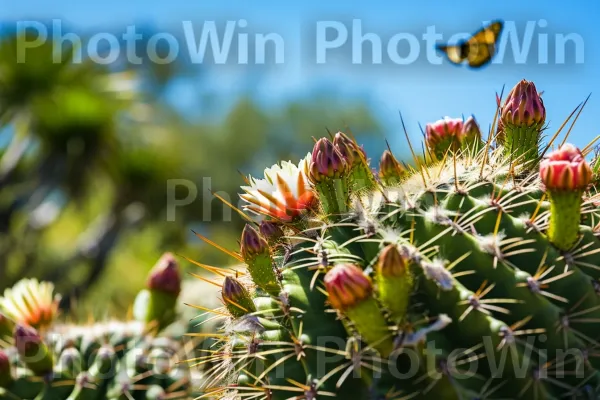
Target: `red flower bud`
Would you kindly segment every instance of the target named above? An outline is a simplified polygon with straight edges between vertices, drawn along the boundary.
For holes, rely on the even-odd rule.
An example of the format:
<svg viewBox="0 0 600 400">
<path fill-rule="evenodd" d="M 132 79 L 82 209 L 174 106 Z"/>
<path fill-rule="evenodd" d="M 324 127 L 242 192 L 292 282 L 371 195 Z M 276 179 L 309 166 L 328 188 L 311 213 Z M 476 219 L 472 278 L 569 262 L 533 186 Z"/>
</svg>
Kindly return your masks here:
<svg viewBox="0 0 600 400">
<path fill-rule="evenodd" d="M 580 150 L 571 144 L 565 144 L 557 150 L 549 154 L 540 164 L 540 178 L 548 190 L 555 191 L 578 191 L 585 190 L 591 181 L 592 175 L 591 169 Z"/>
<path fill-rule="evenodd" d="M 169 293 L 176 295 L 179 295 L 181 288 L 181 277 L 180 277 L 178 264 L 172 253 L 165 253 L 158 261 L 150 272 L 147 282 L 147 287 L 152 290 L 156 290 Z"/>
<path fill-rule="evenodd" d="M 355 306 L 372 295 L 373 288 L 370 279 L 365 275 L 361 269 L 354 265 L 350 264 L 340 264 L 331 269 L 325 276 L 324 281 L 326 289 L 329 295 L 329 303 L 336 309 L 342 311 Z"/>
</svg>

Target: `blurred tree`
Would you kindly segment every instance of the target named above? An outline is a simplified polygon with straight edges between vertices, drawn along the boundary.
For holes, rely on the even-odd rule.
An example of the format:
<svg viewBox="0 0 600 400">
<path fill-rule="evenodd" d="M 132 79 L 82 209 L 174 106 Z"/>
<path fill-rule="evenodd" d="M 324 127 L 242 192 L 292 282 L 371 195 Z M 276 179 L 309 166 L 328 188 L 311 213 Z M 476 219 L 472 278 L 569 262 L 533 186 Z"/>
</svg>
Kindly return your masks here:
<svg viewBox="0 0 600 400">
<path fill-rule="evenodd" d="M 147 271 L 163 251 L 169 250 L 211 263 L 232 261 L 189 235 L 189 227 L 200 229 L 208 235 L 235 248 L 241 220 L 234 212 L 227 219 L 222 202 L 212 199 L 209 190 L 220 191 L 236 205 L 241 179 L 237 171 L 261 175 L 264 167 L 283 159 L 298 160 L 310 147 L 312 136 L 321 136 L 327 127 L 333 131 L 351 126 L 353 133 L 367 136 L 380 133 L 379 124 L 365 105 L 322 96 L 265 108 L 252 97 L 240 97 L 225 114 L 208 122 L 183 114 L 177 105 L 166 101 L 165 93 L 171 81 L 198 78 L 189 72 L 189 66 L 157 69 L 151 61 L 138 66 L 120 65 L 118 72 L 89 62 L 78 63 L 70 62 L 74 49 L 65 49 L 61 62 L 53 62 L 54 46 L 50 43 L 28 50 L 23 64 L 16 61 L 16 36 L 8 35 L 0 44 L 0 291 L 25 275 L 54 281 L 65 296 L 65 307 L 80 299 L 105 312 L 122 313 L 140 286 Z M 198 187 L 198 200 L 178 210 L 175 221 L 167 221 L 167 183 L 168 179 L 187 179 Z"/>
</svg>

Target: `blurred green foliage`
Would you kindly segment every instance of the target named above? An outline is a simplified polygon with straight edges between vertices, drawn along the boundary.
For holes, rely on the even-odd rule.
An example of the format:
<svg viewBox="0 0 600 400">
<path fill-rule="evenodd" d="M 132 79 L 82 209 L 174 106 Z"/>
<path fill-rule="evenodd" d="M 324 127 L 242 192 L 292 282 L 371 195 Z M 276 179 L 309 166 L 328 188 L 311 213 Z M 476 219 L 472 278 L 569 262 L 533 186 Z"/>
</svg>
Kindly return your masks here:
<svg viewBox="0 0 600 400">
<path fill-rule="evenodd" d="M 321 136 L 327 127 L 333 131 L 350 128 L 363 142 L 366 136 L 381 133 L 380 125 L 364 103 L 343 100 L 332 93 L 264 108 L 255 96 L 240 96 L 226 112 L 206 118 L 187 115 L 165 95 L 171 82 L 186 79 L 198 86 L 198 66 L 177 65 L 166 68 L 147 62 L 140 66 L 105 67 L 85 62 L 70 62 L 74 49 L 63 49 L 62 63 L 53 62 L 54 47 L 49 43 L 27 50 L 25 63 L 16 62 L 16 36 L 4 36 L 0 46 L 0 291 L 25 276 L 54 281 L 65 300 L 63 306 L 80 313 L 90 310 L 98 316 L 123 314 L 142 284 L 146 274 L 163 251 L 172 251 L 206 263 L 226 264 L 235 261 L 206 245 L 190 233 L 191 227 L 231 249 L 237 250 L 237 237 L 242 221 L 235 212 L 227 212 L 221 202 L 213 198 L 209 191 L 217 191 L 236 204 L 242 178 L 238 172 L 260 174 L 263 168 L 282 159 L 298 160 L 311 146 L 313 136 Z M 192 204 L 177 209 L 175 221 L 167 221 L 167 183 L 168 179 L 187 179 L 198 187 L 198 197 Z M 211 104 L 230 100 L 217 95 L 210 97 Z M 182 260 L 183 268 L 197 273 L 197 268 Z M 178 197 L 185 197 L 187 189 L 179 186 Z"/>
</svg>

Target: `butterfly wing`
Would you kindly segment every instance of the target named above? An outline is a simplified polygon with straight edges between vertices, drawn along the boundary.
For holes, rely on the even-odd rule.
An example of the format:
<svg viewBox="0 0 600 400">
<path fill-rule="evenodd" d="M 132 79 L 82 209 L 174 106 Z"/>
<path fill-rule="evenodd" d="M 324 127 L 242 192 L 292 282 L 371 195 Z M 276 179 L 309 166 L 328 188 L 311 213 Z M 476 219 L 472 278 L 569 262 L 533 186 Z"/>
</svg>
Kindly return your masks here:
<svg viewBox="0 0 600 400">
<path fill-rule="evenodd" d="M 459 64 L 466 60 L 468 56 L 467 52 L 468 48 L 467 43 L 461 43 L 457 45 L 440 45 L 436 48 L 441 51 L 445 54 L 449 61 L 455 64 Z"/>
<path fill-rule="evenodd" d="M 467 42 L 468 49 L 466 58 L 470 67 L 478 68 L 489 63 L 494 55 L 496 50 L 496 45 L 501 33 L 503 25 L 501 21 L 496 21 L 476 32 Z"/>
<path fill-rule="evenodd" d="M 469 66 L 473 68 L 478 68 L 488 64 L 491 60 L 495 50 L 494 45 L 490 45 L 479 43 L 473 43 L 469 45 L 469 50 L 467 60 Z"/>
<path fill-rule="evenodd" d="M 495 21 L 476 32 L 467 40 L 456 45 L 440 45 L 436 48 L 445 54 L 449 61 L 455 64 L 461 64 L 466 60 L 469 66 L 474 68 L 478 68 L 490 62 L 495 52 L 496 44 L 503 27 L 502 21 Z"/>
</svg>

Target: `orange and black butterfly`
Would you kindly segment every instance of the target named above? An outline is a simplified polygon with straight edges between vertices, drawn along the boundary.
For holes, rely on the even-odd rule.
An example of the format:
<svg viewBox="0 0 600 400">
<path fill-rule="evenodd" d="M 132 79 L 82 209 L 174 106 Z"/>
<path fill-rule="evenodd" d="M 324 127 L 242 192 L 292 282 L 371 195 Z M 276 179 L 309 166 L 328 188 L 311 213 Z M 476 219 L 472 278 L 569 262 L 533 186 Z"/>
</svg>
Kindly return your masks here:
<svg viewBox="0 0 600 400">
<path fill-rule="evenodd" d="M 450 62 L 457 64 L 461 64 L 466 61 L 471 68 L 479 68 L 489 63 L 492 59 L 496 51 L 496 46 L 501 34 L 503 27 L 503 21 L 493 21 L 488 25 L 473 34 L 469 39 L 462 41 L 455 45 L 438 45 L 437 49 L 445 53 Z"/>
</svg>

